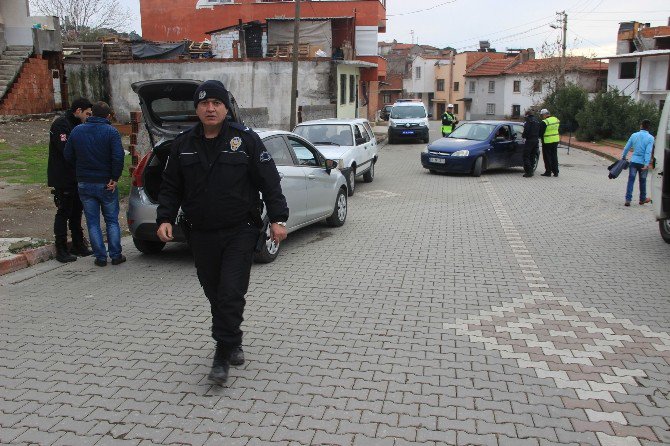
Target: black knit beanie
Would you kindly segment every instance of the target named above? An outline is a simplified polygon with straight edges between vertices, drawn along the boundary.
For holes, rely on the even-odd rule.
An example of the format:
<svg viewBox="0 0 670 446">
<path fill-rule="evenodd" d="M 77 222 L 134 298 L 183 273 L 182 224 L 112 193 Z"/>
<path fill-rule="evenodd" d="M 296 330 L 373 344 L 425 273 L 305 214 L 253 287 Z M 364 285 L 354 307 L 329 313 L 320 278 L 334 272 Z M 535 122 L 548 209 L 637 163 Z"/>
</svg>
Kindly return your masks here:
<svg viewBox="0 0 670 446">
<path fill-rule="evenodd" d="M 200 101 L 214 98 L 222 101 L 229 111 L 231 108 L 230 101 L 228 92 L 222 82 L 215 80 L 206 80 L 196 90 L 194 96 L 194 105 L 196 108 Z"/>
</svg>

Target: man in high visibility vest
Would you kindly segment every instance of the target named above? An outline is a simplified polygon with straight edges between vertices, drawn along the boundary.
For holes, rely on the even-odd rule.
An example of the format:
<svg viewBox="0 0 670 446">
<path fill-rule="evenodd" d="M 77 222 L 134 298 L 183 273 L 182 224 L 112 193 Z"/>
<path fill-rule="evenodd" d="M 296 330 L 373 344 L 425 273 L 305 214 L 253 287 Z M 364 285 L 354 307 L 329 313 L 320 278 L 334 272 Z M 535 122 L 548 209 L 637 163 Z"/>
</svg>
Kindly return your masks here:
<svg viewBox="0 0 670 446">
<path fill-rule="evenodd" d="M 559 131 L 560 120 L 552 115 L 547 109 L 542 109 L 540 113 L 542 120 L 540 124 L 540 135 L 542 139 L 542 153 L 545 166 L 545 171 L 541 176 L 550 177 L 553 173 L 554 177 L 558 177 L 559 172 L 557 152 L 558 144 L 560 140 Z"/>
<path fill-rule="evenodd" d="M 442 128 L 441 126 L 442 136 L 444 137 L 448 136 L 453 130 L 456 125 L 457 125 L 458 121 L 453 113 L 454 108 L 453 104 L 448 104 L 447 109 L 442 116 Z"/>
</svg>

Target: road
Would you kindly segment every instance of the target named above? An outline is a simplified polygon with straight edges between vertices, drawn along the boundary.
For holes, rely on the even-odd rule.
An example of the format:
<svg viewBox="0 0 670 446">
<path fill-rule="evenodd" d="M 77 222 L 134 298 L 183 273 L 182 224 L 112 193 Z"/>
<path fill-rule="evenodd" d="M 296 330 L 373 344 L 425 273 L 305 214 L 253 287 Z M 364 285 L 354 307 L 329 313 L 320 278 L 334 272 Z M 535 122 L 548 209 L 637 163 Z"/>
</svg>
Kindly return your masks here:
<svg viewBox="0 0 670 446">
<path fill-rule="evenodd" d="M 670 247 L 661 240 L 650 209 L 636 204 L 624 208 L 625 180 L 607 180 L 606 161 L 585 152 L 560 150 L 561 173 L 559 178 L 523 178 L 520 168 L 486 173 L 481 178 L 459 175 L 430 175 L 418 162 L 422 144 L 384 146 L 373 183 L 361 183 L 349 201 L 349 218 L 341 229 L 318 225 L 290 234 L 276 263 L 253 266 L 244 324 L 247 364 L 233 369 L 227 388 L 213 387 L 206 378 L 215 346 L 209 335 L 209 308 L 199 286 L 188 250 L 175 244 L 156 257 L 142 256 L 124 239 L 127 263 L 98 269 L 88 258 L 63 266 L 52 261 L 2 278 L 0 289 L 0 444 L 192 444 L 259 445 L 263 444 L 422 445 L 657 445 L 670 443 Z"/>
</svg>

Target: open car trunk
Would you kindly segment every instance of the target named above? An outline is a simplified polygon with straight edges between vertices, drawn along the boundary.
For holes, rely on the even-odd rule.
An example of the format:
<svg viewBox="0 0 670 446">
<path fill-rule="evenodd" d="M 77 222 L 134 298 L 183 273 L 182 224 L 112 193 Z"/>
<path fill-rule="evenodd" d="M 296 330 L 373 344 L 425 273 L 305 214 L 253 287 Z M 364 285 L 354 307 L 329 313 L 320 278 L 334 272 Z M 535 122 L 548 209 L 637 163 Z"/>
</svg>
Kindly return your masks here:
<svg viewBox="0 0 670 446">
<path fill-rule="evenodd" d="M 194 94 L 201 81 L 184 79 L 174 80 L 154 80 L 137 82 L 132 84 L 132 88 L 138 95 L 145 125 L 149 133 L 152 149 L 152 153 L 142 173 L 145 192 L 151 201 L 157 202 L 162 176 L 171 148 L 171 142 L 181 133 L 197 125 L 199 121 L 193 103 Z M 229 92 L 231 108 L 226 119 L 232 121 L 241 123 L 238 105 L 233 95 Z"/>
</svg>

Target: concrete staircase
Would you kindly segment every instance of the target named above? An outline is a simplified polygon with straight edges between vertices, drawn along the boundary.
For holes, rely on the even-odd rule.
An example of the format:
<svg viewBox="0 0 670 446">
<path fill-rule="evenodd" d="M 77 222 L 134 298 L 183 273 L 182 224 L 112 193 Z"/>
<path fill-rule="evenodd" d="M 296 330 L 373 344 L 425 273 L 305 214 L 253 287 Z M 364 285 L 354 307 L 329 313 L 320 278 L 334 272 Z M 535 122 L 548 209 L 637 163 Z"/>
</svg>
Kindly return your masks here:
<svg viewBox="0 0 670 446">
<path fill-rule="evenodd" d="M 7 46 L 4 52 L 0 56 L 0 101 L 4 98 L 5 94 L 10 90 L 11 86 L 18 75 L 19 74 L 24 63 L 33 53 L 33 46 Z"/>
</svg>

